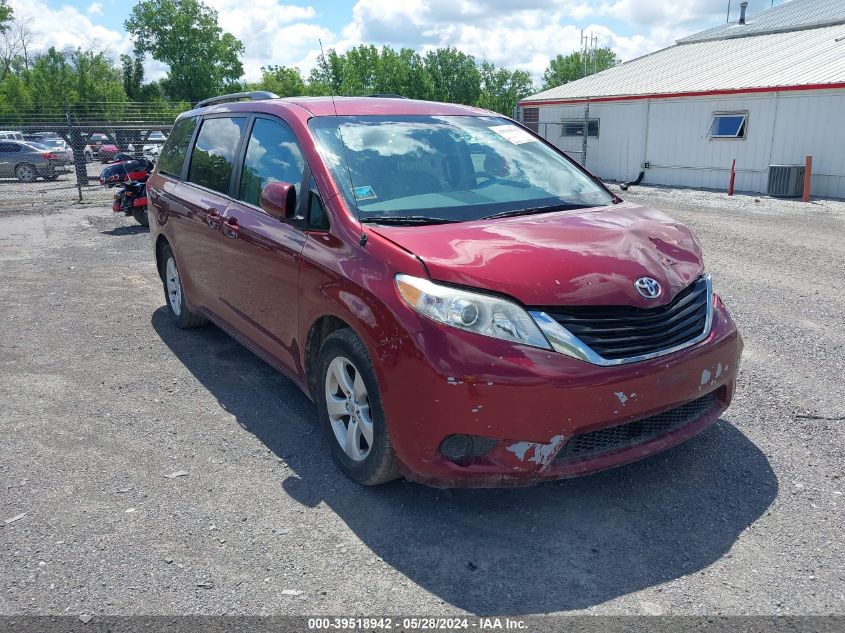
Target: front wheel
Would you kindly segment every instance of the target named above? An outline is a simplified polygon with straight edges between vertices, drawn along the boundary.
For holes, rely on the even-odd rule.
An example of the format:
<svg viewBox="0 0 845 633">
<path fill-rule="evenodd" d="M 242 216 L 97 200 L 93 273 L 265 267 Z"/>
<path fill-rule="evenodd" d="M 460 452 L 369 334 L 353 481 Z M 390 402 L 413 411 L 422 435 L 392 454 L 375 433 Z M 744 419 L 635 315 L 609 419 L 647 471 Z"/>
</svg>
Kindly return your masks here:
<svg viewBox="0 0 845 633">
<path fill-rule="evenodd" d="M 137 222 L 141 225 L 146 227 L 150 226 L 149 225 L 148 217 L 146 208 L 137 207 L 132 209 L 132 215 Z"/>
<path fill-rule="evenodd" d="M 37 179 L 38 175 L 36 168 L 33 165 L 24 163 L 25 164 L 18 165 L 15 170 L 15 175 L 19 181 L 29 183 L 33 182 Z"/>
<path fill-rule="evenodd" d="M 178 327 L 185 329 L 205 325 L 207 321 L 203 316 L 193 312 L 187 307 L 178 268 L 172 250 L 167 244 L 162 251 L 162 265 L 164 292 L 168 308 Z"/>
<path fill-rule="evenodd" d="M 330 334 L 320 348 L 317 403 L 322 426 L 333 457 L 342 470 L 352 479 L 364 485 L 376 485 L 398 478 L 399 474 L 381 404 L 379 388 L 370 358 L 363 343 L 351 329 L 343 329 Z"/>
</svg>

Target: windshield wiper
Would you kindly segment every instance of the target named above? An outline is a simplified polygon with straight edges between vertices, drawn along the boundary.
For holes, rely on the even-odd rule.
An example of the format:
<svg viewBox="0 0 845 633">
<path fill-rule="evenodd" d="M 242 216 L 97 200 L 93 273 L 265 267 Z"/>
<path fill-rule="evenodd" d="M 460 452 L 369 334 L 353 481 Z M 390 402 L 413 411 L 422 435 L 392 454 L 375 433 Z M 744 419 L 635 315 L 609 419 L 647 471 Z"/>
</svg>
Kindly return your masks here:
<svg viewBox="0 0 845 633">
<path fill-rule="evenodd" d="M 360 218 L 360 222 L 365 223 L 374 223 L 388 225 L 395 225 L 399 226 L 406 225 L 425 225 L 442 224 L 459 222 L 460 220 L 422 216 L 367 216 Z"/>
<path fill-rule="evenodd" d="M 569 203 L 561 204 L 515 210 L 501 212 L 482 217 L 481 220 L 528 215 L 552 212 L 566 210 L 571 210 L 585 208 L 590 205 L 581 205 Z"/>
</svg>

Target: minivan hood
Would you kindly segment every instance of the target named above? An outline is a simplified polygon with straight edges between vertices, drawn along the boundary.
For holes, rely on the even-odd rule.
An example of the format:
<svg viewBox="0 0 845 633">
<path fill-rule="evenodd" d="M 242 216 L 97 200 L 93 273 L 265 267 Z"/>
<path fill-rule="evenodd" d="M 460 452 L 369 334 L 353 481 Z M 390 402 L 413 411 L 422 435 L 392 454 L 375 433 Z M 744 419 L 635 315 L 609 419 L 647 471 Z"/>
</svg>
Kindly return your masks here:
<svg viewBox="0 0 845 633">
<path fill-rule="evenodd" d="M 699 243 L 687 228 L 661 212 L 631 203 L 622 203 L 606 207 L 449 224 L 405 227 L 370 225 L 372 230 L 422 259 L 433 280 L 486 290 L 511 296 L 528 306 L 601 305 L 626 305 L 646 308 L 664 305 L 702 273 L 703 266 Z M 634 288 L 634 280 L 644 276 L 655 278 L 664 290 L 658 299 L 646 300 Z"/>
</svg>

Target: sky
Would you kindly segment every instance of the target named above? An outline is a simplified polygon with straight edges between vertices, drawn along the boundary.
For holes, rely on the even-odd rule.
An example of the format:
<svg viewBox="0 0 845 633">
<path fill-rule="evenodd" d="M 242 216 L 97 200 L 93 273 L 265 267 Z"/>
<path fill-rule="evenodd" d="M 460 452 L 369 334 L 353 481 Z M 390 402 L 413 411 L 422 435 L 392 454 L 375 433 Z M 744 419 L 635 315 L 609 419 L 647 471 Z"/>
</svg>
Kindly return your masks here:
<svg viewBox="0 0 845 633">
<path fill-rule="evenodd" d="M 679 38 L 726 22 L 729 0 L 301 0 L 203 0 L 219 12 L 219 25 L 245 43 L 244 68 L 247 81 L 259 79 L 261 66 L 273 64 L 299 67 L 305 75 L 315 65 L 321 39 L 325 50 L 332 47 L 342 52 L 360 43 L 413 48 L 421 52 L 443 46 L 455 46 L 465 52 L 509 68 L 529 71 L 538 82 L 551 57 L 580 49 L 581 30 L 598 36 L 598 45 L 611 47 L 624 62 L 671 45 Z M 30 19 L 36 49 L 90 47 L 106 49 L 116 57 L 131 50 L 132 43 L 122 27 L 134 4 L 133 0 L 10 0 L 16 16 Z M 168 68 L 149 58 L 146 65 L 147 80 L 159 79 Z M 785 0 L 749 0 L 749 15 Z M 740 0 L 731 0 L 731 20 L 738 18 Z"/>
</svg>

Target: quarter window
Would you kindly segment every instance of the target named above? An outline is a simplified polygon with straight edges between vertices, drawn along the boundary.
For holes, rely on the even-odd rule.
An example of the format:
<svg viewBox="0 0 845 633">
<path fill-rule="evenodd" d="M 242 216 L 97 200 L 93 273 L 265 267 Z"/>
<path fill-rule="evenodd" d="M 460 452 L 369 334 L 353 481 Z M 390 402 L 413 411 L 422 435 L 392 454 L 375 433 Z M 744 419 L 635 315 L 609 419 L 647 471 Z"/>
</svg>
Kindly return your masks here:
<svg viewBox="0 0 845 633">
<path fill-rule="evenodd" d="M 583 137 L 584 131 L 584 119 L 563 119 L 562 126 L 561 136 L 568 137 Z M 589 119 L 587 126 L 588 137 L 598 138 L 599 134 L 599 118 Z"/>
<path fill-rule="evenodd" d="M 191 158 L 188 181 L 228 195 L 231 175 L 234 161 L 247 120 L 245 117 L 217 117 L 203 120 Z"/>
<path fill-rule="evenodd" d="M 316 230 L 328 230 L 329 226 L 328 219 L 322 202 L 319 195 L 315 179 L 311 176 L 309 187 L 309 197 L 307 225 L 309 229 Z"/>
<path fill-rule="evenodd" d="M 268 182 L 285 182 L 293 184 L 298 196 L 303 175 L 305 162 L 292 131 L 281 122 L 257 117 L 252 130 L 246 152 L 239 190 L 239 198 L 248 203 L 258 206 L 261 191 Z"/>
<path fill-rule="evenodd" d="M 748 114 L 744 112 L 727 112 L 725 113 L 715 113 L 712 119 L 709 132 L 710 138 L 737 138 L 741 139 L 745 138 L 746 132 Z"/>
<path fill-rule="evenodd" d="M 177 177 L 181 177 L 183 167 L 186 154 L 197 123 L 197 117 L 192 117 L 179 120 L 175 124 L 168 140 L 161 152 L 159 160 L 159 171 Z"/>
</svg>

